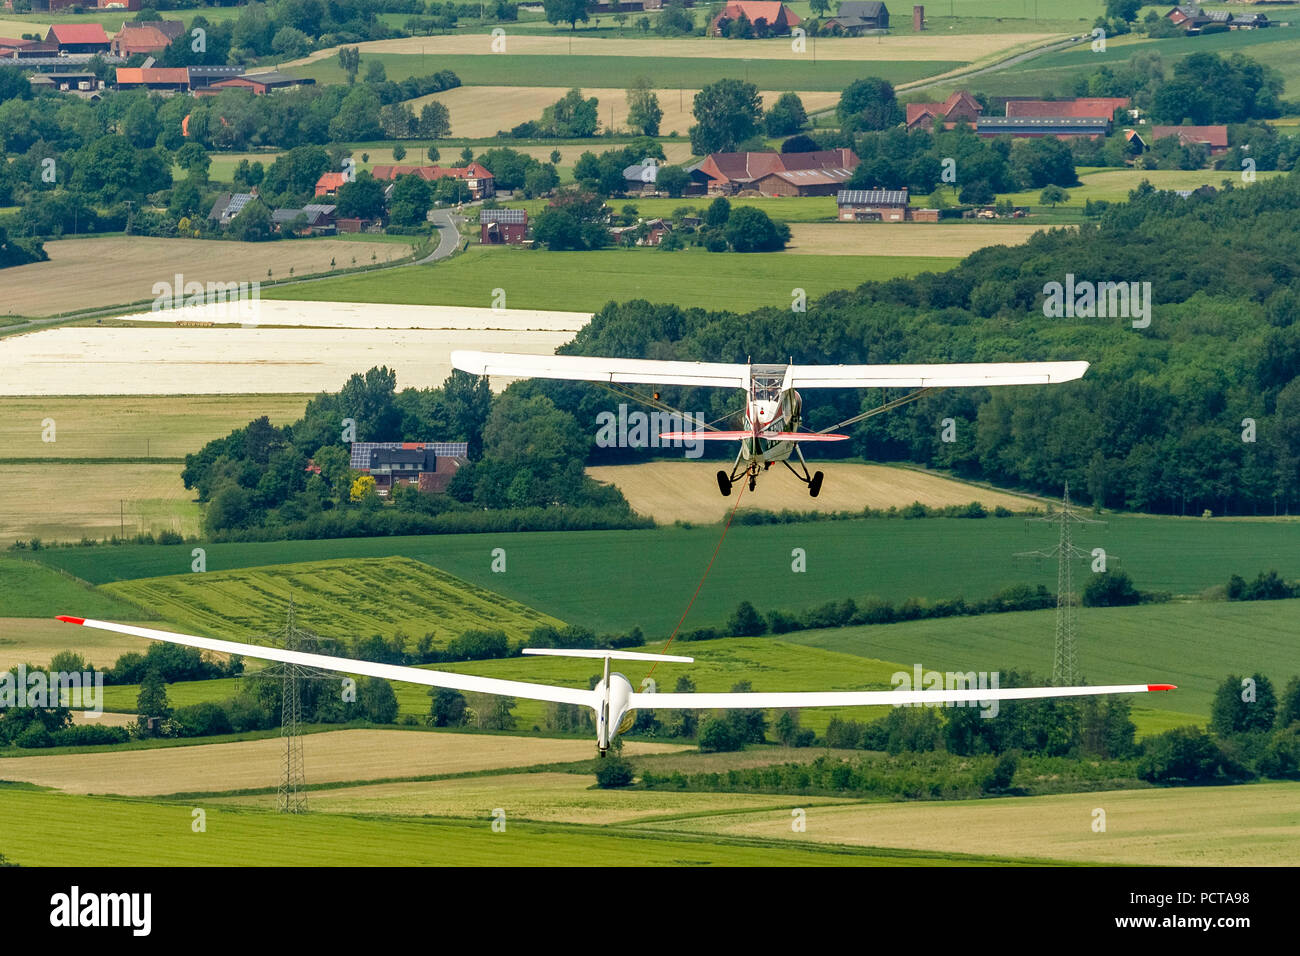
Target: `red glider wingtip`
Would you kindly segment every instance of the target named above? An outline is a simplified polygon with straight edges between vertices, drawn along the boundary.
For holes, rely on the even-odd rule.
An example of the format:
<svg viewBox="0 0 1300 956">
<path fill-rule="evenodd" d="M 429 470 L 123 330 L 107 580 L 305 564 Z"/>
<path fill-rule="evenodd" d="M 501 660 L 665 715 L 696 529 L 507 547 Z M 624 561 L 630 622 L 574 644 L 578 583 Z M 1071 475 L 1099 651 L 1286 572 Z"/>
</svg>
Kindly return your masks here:
<svg viewBox="0 0 1300 956">
<path fill-rule="evenodd" d="M 83 625 L 85 620 L 86 619 L 65 615 L 58 615 L 55 619 L 68 623 L 79 625 Z"/>
<path fill-rule="evenodd" d="M 1178 686 L 1171 684 L 1147 684 L 1147 690 L 1152 692 L 1157 691 L 1167 691 L 1176 690 Z"/>
</svg>

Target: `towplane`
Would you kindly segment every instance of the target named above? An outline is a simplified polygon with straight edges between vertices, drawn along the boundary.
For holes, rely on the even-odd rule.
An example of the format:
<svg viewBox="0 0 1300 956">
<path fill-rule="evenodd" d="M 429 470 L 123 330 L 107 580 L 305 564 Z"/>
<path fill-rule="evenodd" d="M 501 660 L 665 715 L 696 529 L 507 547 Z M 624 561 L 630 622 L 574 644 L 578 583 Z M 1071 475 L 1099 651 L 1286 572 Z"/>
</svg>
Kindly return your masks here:
<svg viewBox="0 0 1300 956">
<path fill-rule="evenodd" d="M 631 729 L 636 709 L 686 710 L 753 709 L 961 703 L 976 704 L 998 701 L 1154 692 L 1175 689 L 1174 685 L 1162 684 L 937 690 L 687 693 L 662 693 L 635 689 L 629 677 L 611 670 L 612 661 L 692 663 L 694 658 L 623 650 L 524 648 L 523 654 L 595 659 L 603 661 L 602 679 L 590 690 L 372 662 L 183 634 L 135 626 L 62 615 L 57 620 L 77 625 L 217 652 L 338 672 L 456 690 L 570 704 L 589 708 L 594 712 L 598 753 L 605 757 L 613 739 Z"/>
<path fill-rule="evenodd" d="M 477 375 L 548 378 L 599 383 L 616 393 L 660 410 L 683 414 L 660 401 L 657 391 L 648 397 L 625 387 L 630 384 L 731 387 L 746 391 L 740 429 L 726 430 L 707 425 L 701 430 L 664 432 L 659 437 L 671 440 L 738 440 L 740 448 L 731 469 L 717 471 L 716 478 L 721 495 L 729 496 L 736 481 L 747 480 L 749 490 L 754 491 L 759 474 L 779 462 L 806 485 L 811 497 L 819 496 L 824 476 L 822 471 L 810 472 L 800 447 L 803 443 L 843 441 L 850 437 L 838 430 L 913 401 L 937 389 L 953 387 L 983 387 L 1061 383 L 1081 378 L 1088 368 L 1087 361 L 900 365 L 735 364 L 485 352 L 460 350 L 451 353 L 453 367 Z M 911 392 L 821 431 L 803 430 L 803 401 L 800 388 L 909 388 Z"/>
</svg>

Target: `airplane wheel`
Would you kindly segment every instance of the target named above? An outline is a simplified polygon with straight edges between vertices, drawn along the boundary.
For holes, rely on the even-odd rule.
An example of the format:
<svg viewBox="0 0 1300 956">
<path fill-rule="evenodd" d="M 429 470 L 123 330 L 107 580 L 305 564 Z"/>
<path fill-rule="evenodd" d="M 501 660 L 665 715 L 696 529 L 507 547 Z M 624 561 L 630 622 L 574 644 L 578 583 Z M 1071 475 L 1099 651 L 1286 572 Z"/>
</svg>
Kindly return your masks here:
<svg viewBox="0 0 1300 956">
<path fill-rule="evenodd" d="M 716 473 L 717 482 L 722 496 L 728 496 L 731 494 L 732 484 L 726 472 L 721 470 Z"/>
<path fill-rule="evenodd" d="M 809 483 L 809 495 L 814 498 L 818 496 L 822 486 L 824 476 L 822 471 L 816 471 Z"/>
<path fill-rule="evenodd" d="M 752 493 L 755 489 L 756 485 L 756 476 L 750 475 L 748 484 L 748 488 Z"/>
</svg>

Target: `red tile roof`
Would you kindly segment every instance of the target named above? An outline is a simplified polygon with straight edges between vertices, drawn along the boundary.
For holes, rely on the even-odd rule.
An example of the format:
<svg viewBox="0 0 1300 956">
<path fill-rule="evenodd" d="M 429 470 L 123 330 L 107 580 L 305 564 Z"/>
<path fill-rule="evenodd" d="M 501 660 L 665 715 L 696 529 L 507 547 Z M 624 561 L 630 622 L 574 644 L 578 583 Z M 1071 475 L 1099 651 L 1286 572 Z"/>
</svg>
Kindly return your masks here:
<svg viewBox="0 0 1300 956">
<path fill-rule="evenodd" d="M 400 165 L 375 165 L 370 171 L 377 180 L 391 181 L 401 176 L 411 174 L 419 176 L 428 181 L 432 181 L 449 176 L 461 179 L 475 179 L 494 178 L 492 173 L 479 163 L 472 162 L 466 166 L 455 167 Z"/>
<path fill-rule="evenodd" d="M 184 67 L 173 68 L 151 67 L 130 68 L 120 67 L 116 71 L 116 81 L 119 86 L 126 84 L 131 85 L 156 83 L 188 85 L 189 81 L 188 69 Z"/>
<path fill-rule="evenodd" d="M 1046 118 L 1081 118 L 1094 117 L 1108 119 L 1112 117 L 1116 109 L 1127 108 L 1131 102 L 1128 98 L 1116 97 L 1095 97 L 1063 100 L 1007 100 L 1005 117 Z"/>
<path fill-rule="evenodd" d="M 783 10 L 785 14 L 784 22 L 791 27 L 801 22 L 799 17 L 777 0 L 729 0 L 719 17 L 735 20 L 743 13 L 752 23 L 762 18 L 771 26 L 781 22 L 780 18 Z"/>
<path fill-rule="evenodd" d="M 150 26 L 135 27 L 124 25 L 123 29 L 114 37 L 114 43 L 124 55 L 155 52 L 170 46 L 171 40 L 159 30 Z"/>
<path fill-rule="evenodd" d="M 315 195 L 319 196 L 329 192 L 333 192 L 340 188 L 347 180 L 345 174 L 341 172 L 326 172 L 318 178 L 315 188 Z"/>
<path fill-rule="evenodd" d="M 50 35 L 61 44 L 107 44 L 109 40 L 102 26 L 96 22 L 92 24 L 56 24 L 50 27 Z"/>
</svg>

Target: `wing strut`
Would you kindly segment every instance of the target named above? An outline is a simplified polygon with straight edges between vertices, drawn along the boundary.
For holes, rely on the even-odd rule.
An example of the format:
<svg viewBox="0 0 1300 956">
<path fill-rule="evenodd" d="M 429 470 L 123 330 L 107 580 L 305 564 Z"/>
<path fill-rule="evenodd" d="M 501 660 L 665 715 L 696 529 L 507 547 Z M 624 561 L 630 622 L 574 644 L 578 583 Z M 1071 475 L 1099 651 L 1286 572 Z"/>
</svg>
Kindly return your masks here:
<svg viewBox="0 0 1300 956">
<path fill-rule="evenodd" d="M 836 431 L 866 419 L 892 410 L 919 399 L 929 392 L 936 391 L 939 387 L 932 386 L 922 388 L 846 420 L 821 430 L 814 434 L 824 434 Z"/>
</svg>

